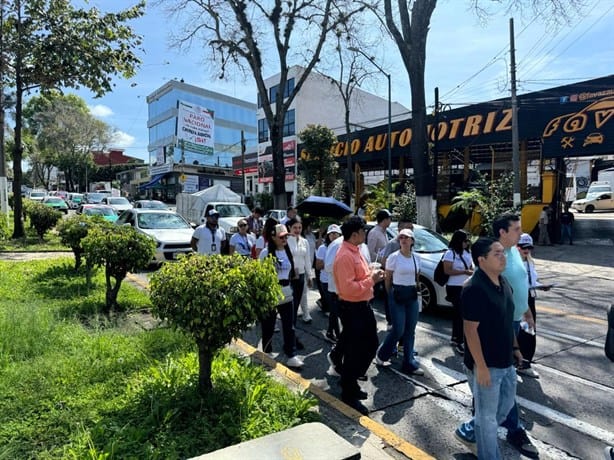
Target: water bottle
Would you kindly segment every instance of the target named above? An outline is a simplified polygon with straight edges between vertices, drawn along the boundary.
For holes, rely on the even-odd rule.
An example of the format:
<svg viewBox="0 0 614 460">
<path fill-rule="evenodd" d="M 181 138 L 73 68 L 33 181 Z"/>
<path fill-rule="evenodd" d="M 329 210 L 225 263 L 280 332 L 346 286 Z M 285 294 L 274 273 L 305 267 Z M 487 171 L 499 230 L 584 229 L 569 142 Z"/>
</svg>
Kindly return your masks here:
<svg viewBox="0 0 614 460">
<path fill-rule="evenodd" d="M 527 321 L 521 321 L 520 324 L 521 329 L 525 331 L 526 333 L 531 335 L 535 335 L 535 330 L 531 327 L 529 325 Z"/>
</svg>

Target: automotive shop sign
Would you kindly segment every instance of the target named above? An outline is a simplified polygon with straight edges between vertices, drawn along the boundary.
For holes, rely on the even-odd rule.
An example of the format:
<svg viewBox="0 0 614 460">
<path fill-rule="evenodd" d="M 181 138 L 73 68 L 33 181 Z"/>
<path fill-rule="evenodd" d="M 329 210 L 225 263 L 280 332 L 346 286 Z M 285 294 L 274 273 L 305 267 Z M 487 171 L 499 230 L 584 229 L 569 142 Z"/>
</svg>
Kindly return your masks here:
<svg viewBox="0 0 614 460">
<path fill-rule="evenodd" d="M 210 110 L 197 105 L 182 101 L 178 101 L 177 130 L 176 134 L 178 141 L 177 147 L 189 152 L 206 155 L 213 155 L 214 151 L 214 112 Z M 185 158 L 186 162 L 192 162 L 191 158 Z"/>
</svg>

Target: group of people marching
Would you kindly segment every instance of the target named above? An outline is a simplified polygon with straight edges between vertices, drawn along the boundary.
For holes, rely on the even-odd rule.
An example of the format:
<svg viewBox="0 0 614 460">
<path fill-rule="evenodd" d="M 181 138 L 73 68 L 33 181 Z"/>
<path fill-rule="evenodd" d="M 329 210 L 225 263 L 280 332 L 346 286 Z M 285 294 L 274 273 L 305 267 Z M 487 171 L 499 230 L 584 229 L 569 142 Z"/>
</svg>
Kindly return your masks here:
<svg viewBox="0 0 614 460">
<path fill-rule="evenodd" d="M 329 314 L 326 337 L 333 345 L 327 357 L 331 367 L 330 372 L 340 377 L 343 401 L 365 415 L 369 410 L 360 402 L 369 396 L 359 385 L 373 361 L 379 366 L 390 366 L 393 354 L 402 353 L 401 372 L 410 375 L 423 375 L 414 347 L 416 326 L 420 309 L 419 283 L 420 260 L 413 251 L 415 241 L 412 222 L 400 221 L 397 239 L 389 242 L 385 232 L 393 218 L 386 209 L 376 213 L 377 225 L 372 229 L 366 242 L 365 223 L 361 217 L 352 216 L 341 225 L 329 224 L 319 247 L 308 225 L 290 208 L 283 223 L 270 218 L 260 227 L 261 210 L 255 209 L 253 215 L 239 222 L 239 231 L 230 240 L 230 252 L 258 258 L 273 257 L 284 297 L 270 314 L 261 320 L 263 352 L 271 353 L 276 317 L 280 316 L 286 365 L 300 369 L 304 364 L 296 352 L 305 347 L 296 334 L 296 323 L 300 306 L 304 322 L 311 321 L 306 293 L 315 280 L 321 295 L 319 306 Z M 444 272 L 449 276 L 446 286 L 447 300 L 453 305 L 453 320 L 450 344 L 463 359 L 474 400 L 474 417 L 457 428 L 455 434 L 459 439 L 477 449 L 479 459 L 501 459 L 497 441 L 497 431 L 499 424 L 507 429 L 507 441 L 527 457 L 537 458 L 539 454 L 520 423 L 516 400 L 516 372 L 535 378 L 540 377 L 530 365 L 535 351 L 535 290 L 548 288 L 539 284 L 531 253 L 533 241 L 530 235 L 522 233 L 519 215 L 505 213 L 494 220 L 493 227 L 494 238 L 480 238 L 472 244 L 468 234 L 462 230 L 455 230 L 443 259 Z M 201 253 L 201 246 L 215 253 L 224 240 L 217 231 L 215 210 L 207 214 L 207 222 L 194 231 L 193 248 Z M 389 331 L 380 345 L 377 333 L 377 323 L 371 305 L 376 285 L 383 282 L 385 290 L 385 307 Z M 317 275 L 314 281 L 312 267 Z"/>
</svg>

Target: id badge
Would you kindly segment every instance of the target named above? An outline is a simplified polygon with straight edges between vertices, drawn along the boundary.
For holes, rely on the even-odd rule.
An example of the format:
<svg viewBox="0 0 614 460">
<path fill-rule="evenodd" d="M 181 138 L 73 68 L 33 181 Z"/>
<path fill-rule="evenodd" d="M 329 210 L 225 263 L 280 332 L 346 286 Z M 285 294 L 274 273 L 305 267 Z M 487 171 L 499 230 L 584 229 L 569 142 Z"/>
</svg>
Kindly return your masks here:
<svg viewBox="0 0 614 460">
<path fill-rule="evenodd" d="M 211 246 L 211 252 L 216 252 L 216 243 L 212 243 Z"/>
</svg>

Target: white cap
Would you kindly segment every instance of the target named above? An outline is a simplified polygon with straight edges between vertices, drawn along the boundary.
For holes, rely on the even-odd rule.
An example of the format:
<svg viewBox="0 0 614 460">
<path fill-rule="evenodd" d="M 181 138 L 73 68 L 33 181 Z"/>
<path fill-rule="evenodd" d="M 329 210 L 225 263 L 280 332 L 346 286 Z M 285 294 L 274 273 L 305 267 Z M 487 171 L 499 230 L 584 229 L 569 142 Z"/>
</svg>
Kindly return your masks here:
<svg viewBox="0 0 614 460">
<path fill-rule="evenodd" d="M 527 233 L 523 233 L 520 237 L 518 244 L 518 246 L 528 246 L 532 247 L 534 246 L 532 237 L 528 234 Z"/>
<path fill-rule="evenodd" d="M 336 224 L 332 224 L 328 226 L 326 234 L 335 233 L 342 234 L 341 228 Z"/>
</svg>

